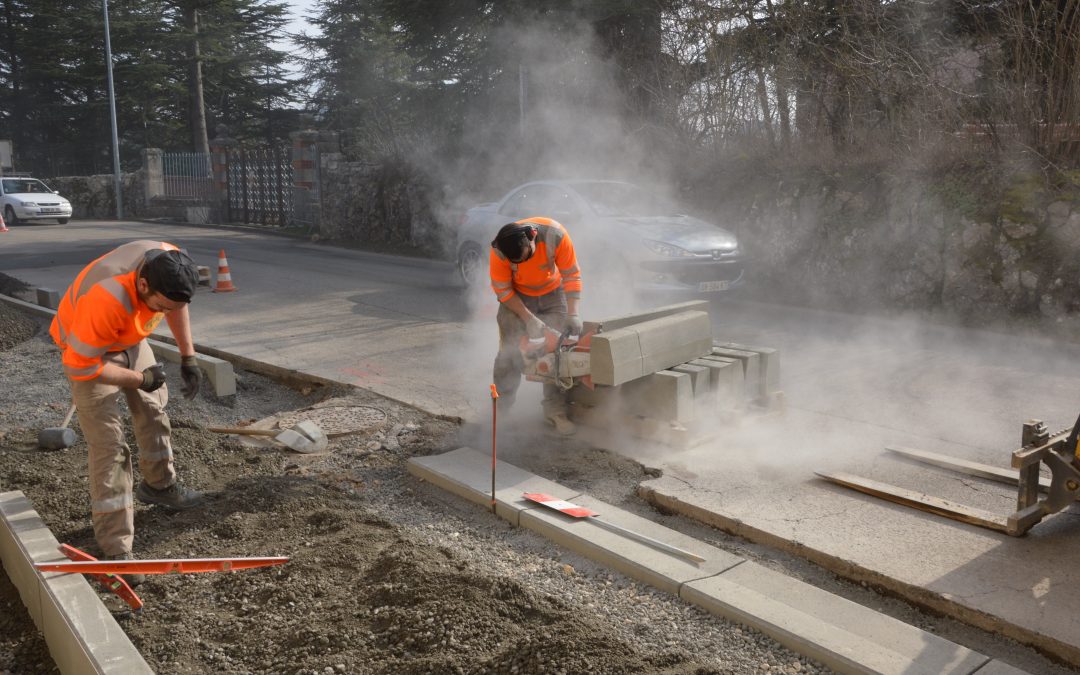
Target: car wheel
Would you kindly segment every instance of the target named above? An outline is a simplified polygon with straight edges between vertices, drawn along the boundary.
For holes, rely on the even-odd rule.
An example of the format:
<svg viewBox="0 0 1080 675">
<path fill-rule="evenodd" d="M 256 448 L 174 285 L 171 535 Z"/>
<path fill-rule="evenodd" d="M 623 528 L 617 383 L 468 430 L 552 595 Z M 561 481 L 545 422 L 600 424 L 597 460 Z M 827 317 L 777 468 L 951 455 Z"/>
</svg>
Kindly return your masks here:
<svg viewBox="0 0 1080 675">
<path fill-rule="evenodd" d="M 62 219 L 58 219 L 58 224 L 63 225 L 67 224 L 69 221 L 69 219 L 63 218 Z"/>
<path fill-rule="evenodd" d="M 486 263 L 481 246 L 474 242 L 466 242 L 459 249 L 457 259 L 457 270 L 462 283 L 467 287 L 479 286 L 483 281 Z"/>
<path fill-rule="evenodd" d="M 4 208 L 4 219 L 7 224 L 13 226 L 18 225 L 18 219 L 15 214 L 13 208 L 9 205 Z"/>
</svg>

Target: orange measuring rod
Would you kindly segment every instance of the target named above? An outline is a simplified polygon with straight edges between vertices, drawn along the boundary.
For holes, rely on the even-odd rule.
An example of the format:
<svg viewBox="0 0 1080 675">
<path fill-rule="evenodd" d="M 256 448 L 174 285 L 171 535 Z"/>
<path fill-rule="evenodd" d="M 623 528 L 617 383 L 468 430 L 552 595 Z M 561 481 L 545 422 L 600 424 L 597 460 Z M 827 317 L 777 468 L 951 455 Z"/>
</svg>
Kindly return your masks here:
<svg viewBox="0 0 1080 675">
<path fill-rule="evenodd" d="M 120 597 L 134 611 L 138 611 L 143 607 L 144 603 L 125 580 L 118 575 L 100 573 L 102 574 L 89 574 L 108 590 Z M 58 547 L 60 552 L 73 561 L 96 561 L 96 559 L 81 550 L 66 544 L 62 544 Z"/>
</svg>

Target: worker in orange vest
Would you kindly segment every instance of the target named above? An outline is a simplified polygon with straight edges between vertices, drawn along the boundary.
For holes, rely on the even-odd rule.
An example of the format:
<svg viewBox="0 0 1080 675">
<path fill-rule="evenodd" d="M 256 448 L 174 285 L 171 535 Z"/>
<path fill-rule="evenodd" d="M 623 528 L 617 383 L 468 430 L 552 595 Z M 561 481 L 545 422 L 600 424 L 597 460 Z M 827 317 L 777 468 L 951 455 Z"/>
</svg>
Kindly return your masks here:
<svg viewBox="0 0 1080 675">
<path fill-rule="evenodd" d="M 123 395 L 133 416 L 142 480 L 134 494 L 140 501 L 176 510 L 192 508 L 202 502 L 202 494 L 178 484 L 173 459 L 169 419 L 164 410 L 168 400 L 164 366 L 157 362 L 146 340 L 164 317 L 181 353 L 182 394 L 189 399 L 198 395 L 202 374 L 196 362 L 188 309 L 199 279 L 196 264 L 173 244 L 144 240 L 127 243 L 93 261 L 83 269 L 64 294 L 49 332 L 62 352 L 63 369 L 69 380 L 82 431 L 89 446 L 89 476 L 92 518 L 96 540 L 107 559 L 131 559 L 134 534 L 132 459 L 126 440 L 119 402 Z"/>
<path fill-rule="evenodd" d="M 501 228 L 492 242 L 489 263 L 491 285 L 500 303 L 497 316 L 500 338 L 499 350 L 495 360 L 493 378 L 500 395 L 498 400 L 500 408 L 507 409 L 512 405 L 524 367 L 519 345 L 522 334 L 534 339 L 543 338 L 546 324 L 559 333 L 569 330 L 571 335 L 579 335 L 583 329 L 578 310 L 582 288 L 582 280 L 572 240 L 561 224 L 549 218 L 533 217 L 509 223 Z M 568 417 L 567 393 L 554 384 L 544 384 L 543 416 L 560 434 L 569 435 L 575 433 L 575 427 Z"/>
</svg>

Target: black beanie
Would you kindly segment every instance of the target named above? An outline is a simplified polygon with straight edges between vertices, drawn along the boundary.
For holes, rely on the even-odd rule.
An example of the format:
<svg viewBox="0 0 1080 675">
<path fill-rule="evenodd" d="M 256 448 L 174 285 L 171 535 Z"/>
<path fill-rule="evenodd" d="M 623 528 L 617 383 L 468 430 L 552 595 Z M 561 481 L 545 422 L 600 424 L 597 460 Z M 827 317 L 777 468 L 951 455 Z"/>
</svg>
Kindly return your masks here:
<svg viewBox="0 0 1080 675">
<path fill-rule="evenodd" d="M 143 266 L 140 276 L 146 279 L 151 290 L 160 294 L 173 301 L 189 303 L 196 290 L 198 281 L 198 269 L 193 260 L 186 254 L 177 250 L 154 249 L 145 253 Z"/>
<path fill-rule="evenodd" d="M 498 250 L 511 262 L 520 262 L 528 252 L 530 239 L 529 234 L 535 229 L 535 225 L 516 223 L 505 224 L 497 234 L 491 245 Z"/>
</svg>

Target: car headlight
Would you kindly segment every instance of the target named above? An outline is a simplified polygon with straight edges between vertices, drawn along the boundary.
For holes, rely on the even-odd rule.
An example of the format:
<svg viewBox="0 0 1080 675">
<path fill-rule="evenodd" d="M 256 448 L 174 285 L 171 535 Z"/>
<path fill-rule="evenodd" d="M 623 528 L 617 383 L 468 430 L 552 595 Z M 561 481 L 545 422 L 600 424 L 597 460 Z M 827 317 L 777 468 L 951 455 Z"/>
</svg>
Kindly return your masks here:
<svg viewBox="0 0 1080 675">
<path fill-rule="evenodd" d="M 694 257 L 694 254 L 680 247 L 658 241 L 645 239 L 641 242 L 652 251 L 662 256 L 675 258 L 688 257 Z"/>
<path fill-rule="evenodd" d="M 37 203 L 35 202 L 27 202 L 25 201 L 21 203 L 22 207 L 37 207 Z"/>
</svg>

